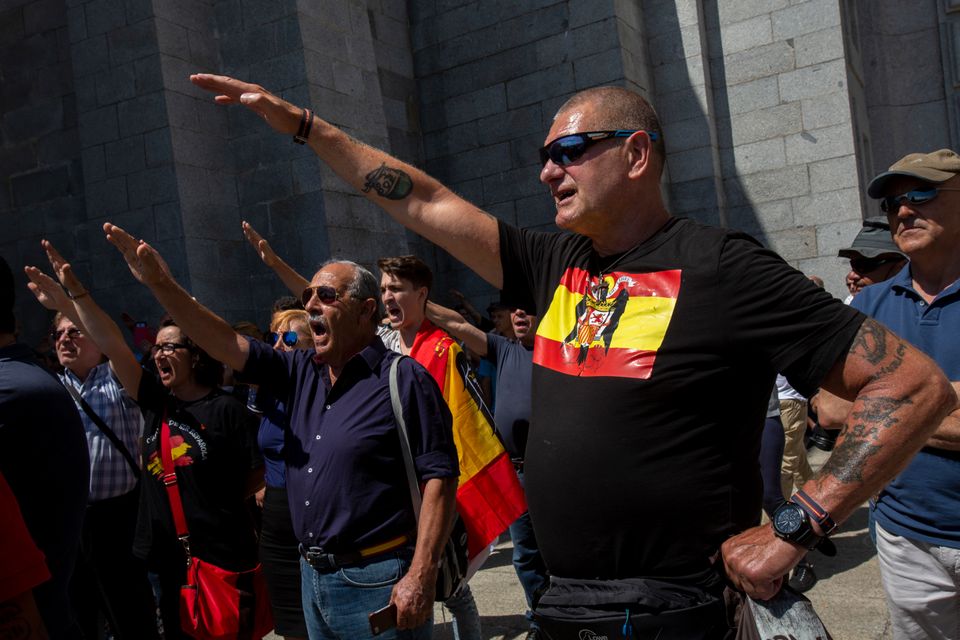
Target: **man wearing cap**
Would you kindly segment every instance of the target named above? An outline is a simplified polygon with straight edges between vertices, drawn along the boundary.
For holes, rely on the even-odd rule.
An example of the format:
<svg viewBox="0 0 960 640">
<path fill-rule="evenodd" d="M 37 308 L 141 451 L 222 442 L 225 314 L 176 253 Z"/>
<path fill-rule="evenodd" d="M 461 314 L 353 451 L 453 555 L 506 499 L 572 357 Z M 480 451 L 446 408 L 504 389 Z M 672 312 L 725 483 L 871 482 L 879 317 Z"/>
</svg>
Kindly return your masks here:
<svg viewBox="0 0 960 640">
<path fill-rule="evenodd" d="M 850 296 L 845 300 L 846 304 L 865 287 L 888 279 L 901 270 L 907 258 L 898 248 L 891 237 L 889 223 L 884 216 L 874 216 L 864 220 L 863 226 L 850 247 L 839 250 L 838 255 L 850 260 L 850 270 L 846 277 L 846 283 Z"/>
<path fill-rule="evenodd" d="M 927 154 L 911 153 L 872 180 L 867 193 L 880 201 L 898 249 L 909 258 L 909 265 L 887 281 L 863 289 L 850 304 L 882 322 L 934 359 L 957 389 L 960 372 L 960 232 L 960 156 L 946 149 Z M 875 506 L 879 563 L 893 626 L 894 638 L 923 638 L 946 639 L 960 637 L 960 479 L 960 412 L 955 411 L 947 417 L 913 461 L 881 492 Z"/>
</svg>

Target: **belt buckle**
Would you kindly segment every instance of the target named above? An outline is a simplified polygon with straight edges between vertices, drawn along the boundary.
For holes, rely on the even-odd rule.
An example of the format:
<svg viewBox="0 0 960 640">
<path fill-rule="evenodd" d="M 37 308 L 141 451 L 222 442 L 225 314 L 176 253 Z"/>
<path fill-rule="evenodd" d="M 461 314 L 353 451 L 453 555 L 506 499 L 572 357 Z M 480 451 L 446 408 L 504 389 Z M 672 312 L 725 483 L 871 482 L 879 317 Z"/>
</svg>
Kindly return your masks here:
<svg viewBox="0 0 960 640">
<path fill-rule="evenodd" d="M 303 555 L 309 565 L 316 570 L 328 570 L 336 567 L 331 565 L 330 560 L 330 554 L 325 553 L 321 547 L 308 547 L 303 550 Z"/>
</svg>

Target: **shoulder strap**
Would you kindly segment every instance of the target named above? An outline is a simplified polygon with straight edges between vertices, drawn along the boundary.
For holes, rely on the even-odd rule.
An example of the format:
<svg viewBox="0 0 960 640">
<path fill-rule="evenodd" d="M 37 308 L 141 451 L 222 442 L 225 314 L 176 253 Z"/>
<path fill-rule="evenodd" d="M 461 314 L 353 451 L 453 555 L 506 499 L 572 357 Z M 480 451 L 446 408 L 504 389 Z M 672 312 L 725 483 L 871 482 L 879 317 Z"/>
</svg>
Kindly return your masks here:
<svg viewBox="0 0 960 640">
<path fill-rule="evenodd" d="M 129 450 L 116 434 L 89 405 L 82 397 L 75 387 L 67 381 L 62 383 L 63 385 L 91 420 L 110 441 L 117 450 L 122 454 L 129 466 L 134 476 L 139 480 L 141 475 L 141 471 L 135 460 Z"/>
<path fill-rule="evenodd" d="M 414 466 L 414 462 L 410 445 L 408 433 L 403 415 L 398 386 L 398 367 L 401 360 L 409 356 L 400 355 L 394 359 L 390 366 L 389 385 L 392 406 L 397 426 L 412 503 L 416 520 L 419 522 L 421 507 L 422 497 Z"/>
<path fill-rule="evenodd" d="M 162 479 L 166 489 L 177 534 L 184 546 L 189 564 L 190 558 L 189 545 L 187 541 L 189 534 L 177 481 L 172 455 L 170 439 L 170 430 L 165 409 L 163 416 L 160 433 L 160 444 L 162 465 L 164 471 Z"/>
</svg>

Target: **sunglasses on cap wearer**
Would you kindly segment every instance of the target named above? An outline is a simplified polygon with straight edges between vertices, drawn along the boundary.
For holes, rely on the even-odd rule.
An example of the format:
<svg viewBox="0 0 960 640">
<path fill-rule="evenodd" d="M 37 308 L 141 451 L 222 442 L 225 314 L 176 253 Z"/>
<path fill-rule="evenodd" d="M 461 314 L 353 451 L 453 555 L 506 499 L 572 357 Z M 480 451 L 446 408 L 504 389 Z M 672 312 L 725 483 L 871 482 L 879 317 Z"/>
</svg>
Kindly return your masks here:
<svg viewBox="0 0 960 640">
<path fill-rule="evenodd" d="M 880 210 L 887 214 L 897 212 L 902 204 L 907 203 L 913 205 L 923 205 L 935 199 L 938 195 L 940 191 L 960 191 L 960 188 L 931 187 L 929 188 L 912 190 L 899 195 L 891 196 L 887 196 L 881 199 L 880 204 Z"/>
<path fill-rule="evenodd" d="M 273 332 L 269 332 L 266 336 L 266 342 L 271 345 L 276 345 L 281 338 L 283 342 L 287 347 L 292 347 L 296 346 L 299 340 L 299 334 L 295 331 L 289 330 L 281 333 Z"/>
<path fill-rule="evenodd" d="M 551 160 L 558 166 L 566 166 L 578 160 L 586 151 L 592 145 L 603 140 L 614 138 L 626 138 L 640 130 L 621 130 L 615 130 L 584 132 L 565 135 L 555 139 L 539 150 L 541 165 L 545 166 L 547 160 Z M 653 142 L 659 137 L 657 132 L 645 131 Z"/>
<path fill-rule="evenodd" d="M 302 293 L 300 299 L 302 305 L 305 307 L 315 294 L 322 304 L 330 305 L 341 298 L 339 293 L 334 287 L 322 285 L 320 286 L 308 286 Z"/>
<path fill-rule="evenodd" d="M 65 334 L 69 339 L 74 340 L 83 336 L 83 332 L 79 329 L 75 327 L 72 327 L 68 329 L 60 329 L 51 332 L 50 336 L 52 340 L 57 341 Z"/>
<path fill-rule="evenodd" d="M 163 343 L 155 344 L 150 347 L 150 355 L 154 357 L 157 353 L 161 353 L 165 355 L 171 355 L 178 349 L 185 349 L 190 350 L 191 348 L 188 344 L 169 342 L 165 342 Z"/>
<path fill-rule="evenodd" d="M 873 258 L 861 257 L 850 258 L 850 266 L 852 270 L 862 274 L 871 272 L 879 268 L 884 265 L 899 262 L 905 258 L 899 257 Z"/>
</svg>

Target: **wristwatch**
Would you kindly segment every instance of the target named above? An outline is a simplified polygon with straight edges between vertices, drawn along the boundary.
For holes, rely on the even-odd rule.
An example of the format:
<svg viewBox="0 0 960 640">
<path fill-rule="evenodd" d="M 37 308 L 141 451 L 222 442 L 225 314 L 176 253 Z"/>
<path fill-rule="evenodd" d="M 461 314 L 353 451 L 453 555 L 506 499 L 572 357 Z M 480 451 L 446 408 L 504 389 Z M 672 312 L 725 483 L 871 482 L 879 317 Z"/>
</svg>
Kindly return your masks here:
<svg viewBox="0 0 960 640">
<path fill-rule="evenodd" d="M 809 549 L 815 549 L 823 538 L 813 531 L 808 514 L 798 504 L 791 502 L 784 502 L 775 512 L 772 519 L 774 533 L 780 538 L 799 545 Z"/>
</svg>

